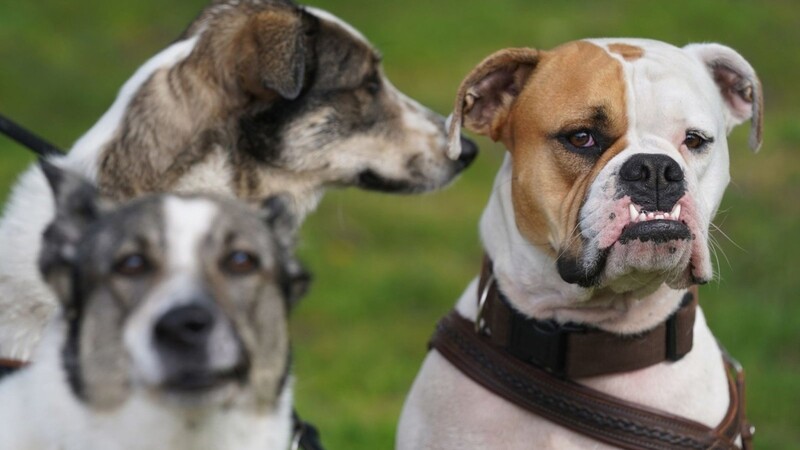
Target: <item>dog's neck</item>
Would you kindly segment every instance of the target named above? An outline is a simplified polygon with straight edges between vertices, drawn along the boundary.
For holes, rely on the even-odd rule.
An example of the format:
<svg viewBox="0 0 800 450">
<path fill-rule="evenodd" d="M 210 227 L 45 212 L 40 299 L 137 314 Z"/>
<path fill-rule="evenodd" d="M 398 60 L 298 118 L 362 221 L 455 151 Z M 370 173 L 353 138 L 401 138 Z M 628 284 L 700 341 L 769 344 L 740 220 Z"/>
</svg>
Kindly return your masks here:
<svg viewBox="0 0 800 450">
<path fill-rule="evenodd" d="M 673 290 L 662 284 L 653 291 L 641 292 L 616 293 L 606 289 L 583 288 L 563 281 L 557 270 L 554 257 L 544 249 L 532 244 L 522 236 L 516 224 L 511 195 L 511 159 L 507 156 L 497 176 L 491 196 L 480 222 L 480 235 L 486 251 L 493 262 L 495 274 L 499 287 L 516 309 L 525 314 L 538 319 L 554 319 L 562 323 L 571 322 L 593 325 L 607 331 L 626 334 L 640 332 L 651 328 L 665 320 L 679 305 L 684 291 Z"/>
</svg>

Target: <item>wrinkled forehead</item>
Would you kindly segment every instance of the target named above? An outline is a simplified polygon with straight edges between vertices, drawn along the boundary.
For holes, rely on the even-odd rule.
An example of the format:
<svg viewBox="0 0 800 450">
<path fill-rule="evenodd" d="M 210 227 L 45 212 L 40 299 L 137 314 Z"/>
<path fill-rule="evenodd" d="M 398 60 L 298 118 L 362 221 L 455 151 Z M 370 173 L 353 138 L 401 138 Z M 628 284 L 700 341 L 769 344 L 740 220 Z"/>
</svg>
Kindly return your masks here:
<svg viewBox="0 0 800 450">
<path fill-rule="evenodd" d="M 710 129 L 719 124 L 722 118 L 721 109 L 710 106 L 721 106 L 719 93 L 705 66 L 681 49 L 667 43 L 644 39 L 597 39 L 586 41 L 600 47 L 621 64 L 626 86 L 628 115 L 636 115 L 638 127 L 656 126 L 666 120 L 689 123 L 696 127 Z M 711 116 L 715 111 L 720 113 L 717 118 Z"/>
<path fill-rule="evenodd" d="M 549 129 L 592 127 L 601 119 L 609 127 L 621 132 L 628 128 L 661 130 L 667 124 L 678 125 L 684 122 L 711 129 L 721 124 L 721 113 L 715 117 L 711 115 L 714 111 L 722 112 L 720 108 L 709 108 L 709 105 L 720 105 L 719 95 L 704 66 L 680 49 L 666 43 L 641 39 L 596 39 L 571 42 L 544 53 L 542 59 L 517 102 L 524 115 L 538 122 L 536 125 Z"/>
</svg>

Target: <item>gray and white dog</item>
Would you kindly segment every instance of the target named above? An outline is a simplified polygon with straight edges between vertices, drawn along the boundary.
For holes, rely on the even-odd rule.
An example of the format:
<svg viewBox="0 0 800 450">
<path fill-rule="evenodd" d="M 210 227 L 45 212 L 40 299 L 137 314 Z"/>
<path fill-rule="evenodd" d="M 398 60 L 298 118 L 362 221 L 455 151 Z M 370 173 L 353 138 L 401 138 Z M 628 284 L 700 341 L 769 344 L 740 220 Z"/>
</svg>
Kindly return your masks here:
<svg viewBox="0 0 800 450">
<path fill-rule="evenodd" d="M 315 8 L 302 8 L 287 0 L 219 0 L 204 9 L 178 40 L 143 64 L 122 88 L 112 107 L 72 148 L 60 164 L 94 181 L 105 195 L 120 201 L 151 192 L 211 192 L 258 200 L 280 191 L 287 193 L 298 224 L 317 205 L 326 187 L 351 186 L 374 190 L 407 193 L 427 191 L 444 187 L 472 162 L 478 149 L 468 139 L 462 142 L 463 153 L 454 161 L 446 157 L 445 119 L 402 94 L 383 76 L 380 54 L 357 30 L 329 13 Z M 42 230 L 53 217 L 53 203 L 47 183 L 39 170 L 33 167 L 16 185 L 0 225 L 0 357 L 28 359 L 55 302 L 38 277 L 35 259 Z"/>
<path fill-rule="evenodd" d="M 144 197 L 114 209 L 99 197 L 96 188 L 74 175 L 47 164 L 43 168 L 54 189 L 57 206 L 56 220 L 46 230 L 39 262 L 42 274 L 60 302 L 59 312 L 49 323 L 37 351 L 35 363 L 0 381 L 0 449 L 122 450 L 145 449 L 287 449 L 291 433 L 291 400 L 287 314 L 290 305 L 305 289 L 308 277 L 291 253 L 293 223 L 279 201 L 267 201 L 258 213 L 239 202 L 206 196 L 163 195 Z"/>
</svg>

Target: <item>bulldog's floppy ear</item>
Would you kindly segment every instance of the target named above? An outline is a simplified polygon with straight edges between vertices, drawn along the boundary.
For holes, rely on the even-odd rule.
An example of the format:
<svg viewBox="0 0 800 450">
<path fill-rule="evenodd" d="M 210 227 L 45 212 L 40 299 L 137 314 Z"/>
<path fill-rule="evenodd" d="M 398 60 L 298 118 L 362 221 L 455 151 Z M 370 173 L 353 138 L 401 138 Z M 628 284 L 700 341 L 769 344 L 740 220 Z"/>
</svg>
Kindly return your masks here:
<svg viewBox="0 0 800 450">
<path fill-rule="evenodd" d="M 279 194 L 267 198 L 262 202 L 261 211 L 263 219 L 272 232 L 278 249 L 278 262 L 281 266 L 281 277 L 279 281 L 288 305 L 288 310 L 292 310 L 307 291 L 311 281 L 311 275 L 295 256 L 294 251 L 298 223 L 295 217 L 290 211 L 290 200 L 287 196 Z"/>
<path fill-rule="evenodd" d="M 44 278 L 63 301 L 69 298 L 69 268 L 75 259 L 78 242 L 91 224 L 98 220 L 109 206 L 102 200 L 96 187 L 76 174 L 60 168 L 47 160 L 41 159 L 39 164 L 51 188 L 55 204 L 55 215 L 53 220 L 44 231 L 41 250 L 39 256 L 39 268 Z"/>
<path fill-rule="evenodd" d="M 539 60 L 539 51 L 531 48 L 510 48 L 496 52 L 485 59 L 462 81 L 457 94 L 453 112 L 449 119 L 449 137 L 448 156 L 453 160 L 458 159 L 461 152 L 460 141 L 460 130 L 462 126 L 479 134 L 488 136 L 494 140 L 498 140 L 510 109 Z"/>
<path fill-rule="evenodd" d="M 754 152 L 758 151 L 762 143 L 763 115 L 763 94 L 761 84 L 752 66 L 736 51 L 726 46 L 712 43 L 706 44 L 691 44 L 684 47 L 687 52 L 697 58 L 706 65 L 713 79 L 719 88 L 729 112 L 727 119 L 728 131 L 748 119 L 752 120 L 749 140 L 749 146 Z"/>
<path fill-rule="evenodd" d="M 260 98 L 273 99 L 276 93 L 282 98 L 293 100 L 299 96 L 305 84 L 306 78 L 306 64 L 308 53 L 312 51 L 308 38 L 314 19 L 302 10 L 293 8 L 276 8 L 258 13 L 247 19 L 243 29 L 238 34 L 234 52 L 237 56 L 236 68 L 240 84 L 245 91 Z"/>
</svg>

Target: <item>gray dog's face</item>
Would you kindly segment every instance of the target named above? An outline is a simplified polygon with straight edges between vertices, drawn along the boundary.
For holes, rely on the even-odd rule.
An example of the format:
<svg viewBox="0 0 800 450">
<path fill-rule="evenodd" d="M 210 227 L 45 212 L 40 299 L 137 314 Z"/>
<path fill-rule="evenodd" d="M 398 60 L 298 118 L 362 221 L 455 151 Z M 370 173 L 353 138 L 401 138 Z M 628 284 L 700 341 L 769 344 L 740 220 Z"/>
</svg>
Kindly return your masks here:
<svg viewBox="0 0 800 450">
<path fill-rule="evenodd" d="M 275 213 L 276 202 L 270 202 L 261 216 L 242 204 L 205 197 L 156 196 L 138 200 L 113 210 L 96 197 L 94 189 L 54 167 L 44 167 L 54 187 L 58 206 L 56 219 L 46 232 L 40 262 L 43 274 L 63 303 L 66 337 L 62 355 L 70 384 L 78 398 L 99 409 L 115 408 L 135 394 L 179 404 L 243 404 L 257 408 L 273 407 L 286 381 L 289 358 L 287 312 L 290 303 L 302 290 L 307 277 L 290 253 L 289 219 Z"/>
<path fill-rule="evenodd" d="M 305 89 L 296 100 L 280 99 L 270 109 L 242 118 L 241 148 L 263 163 L 313 178 L 320 177 L 323 184 L 358 187 L 389 192 L 419 192 L 440 188 L 449 182 L 474 160 L 478 148 L 462 137 L 465 151 L 457 160 L 450 160 L 446 154 L 445 119 L 407 97 L 393 86 L 383 73 L 380 54 L 355 30 L 324 11 L 309 8 L 301 14 L 314 31 L 309 45 L 315 56 L 308 64 L 311 68 Z"/>
<path fill-rule="evenodd" d="M 125 199 L 144 192 L 172 189 L 187 172 L 197 180 L 185 192 L 210 188 L 198 180 L 227 178 L 237 197 L 258 198 L 281 191 L 304 196 L 332 186 L 351 186 L 389 192 L 420 192 L 440 188 L 451 181 L 474 160 L 478 150 L 474 143 L 462 137 L 464 151 L 455 161 L 447 157 L 445 119 L 395 89 L 383 73 L 380 54 L 358 31 L 331 14 L 315 8 L 303 8 L 287 0 L 220 0 L 205 8 L 169 52 L 188 54 L 184 57 L 159 56 L 170 62 L 155 72 L 134 92 L 120 125 L 122 130 L 107 144 L 100 159 L 99 182 L 104 192 Z M 203 164 L 209 165 L 210 176 L 197 174 Z M 166 176 L 151 175 L 167 169 Z"/>
</svg>

